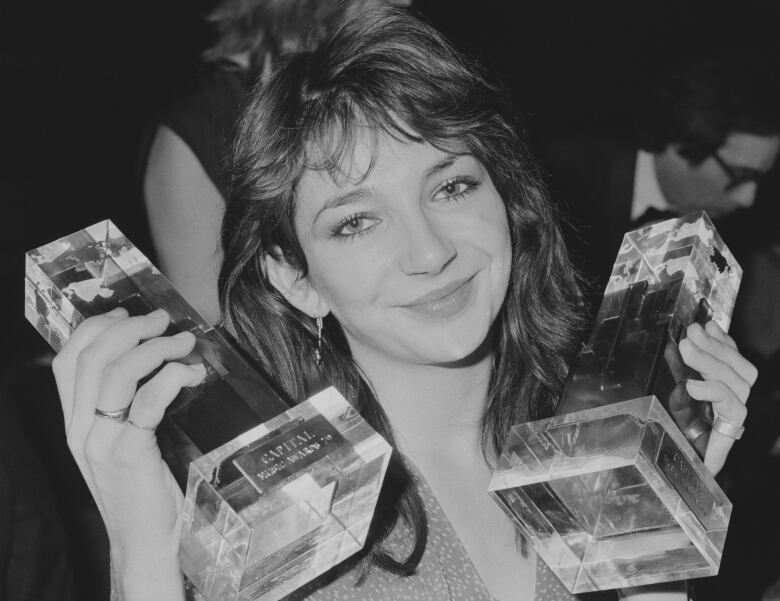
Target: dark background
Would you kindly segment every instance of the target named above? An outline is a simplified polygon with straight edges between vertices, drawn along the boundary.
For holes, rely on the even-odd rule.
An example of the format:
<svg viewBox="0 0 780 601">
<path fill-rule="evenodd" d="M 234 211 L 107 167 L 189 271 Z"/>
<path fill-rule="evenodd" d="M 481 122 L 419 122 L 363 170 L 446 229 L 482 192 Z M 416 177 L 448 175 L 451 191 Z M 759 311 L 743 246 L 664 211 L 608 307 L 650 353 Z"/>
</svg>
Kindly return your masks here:
<svg viewBox="0 0 780 601">
<path fill-rule="evenodd" d="M 142 160 L 139 149 L 150 132 L 152 113 L 177 86 L 195 72 L 198 52 L 208 43 L 209 35 L 200 18 L 211 4 L 202 0 L 140 0 L 133 2 L 6 2 L 0 6 L 0 195 L 3 211 L 0 221 L 0 280 L 7 284 L 0 294 L 4 319 L 0 362 L 4 383 L 27 371 L 31 360 L 48 348 L 23 318 L 23 252 L 104 218 L 112 218 L 141 249 L 150 250 L 138 188 Z M 651 74 L 680 57 L 755 46 L 772 57 L 780 57 L 780 4 L 777 0 L 720 2 L 640 1 L 605 2 L 549 0 L 545 2 L 421 0 L 416 4 L 423 14 L 464 49 L 472 53 L 500 75 L 527 116 L 527 127 L 533 138 L 561 130 L 584 129 L 629 130 L 633 98 Z M 56 413 L 44 415 L 46 404 L 56 404 L 49 381 L 41 393 L 28 389 L 16 398 L 23 425 L 49 469 L 56 471 L 58 488 L 72 486 L 73 478 L 56 435 L 43 442 L 40 433 L 60 433 Z"/>
<path fill-rule="evenodd" d="M 12 348 L 3 348 L 3 359 L 15 357 L 19 346 L 44 349 L 36 334 L 22 322 L 21 252 L 109 216 L 143 249 L 147 242 L 137 187 L 141 144 L 155 107 L 196 68 L 198 53 L 210 39 L 200 17 L 211 4 L 203 0 L 142 0 L 119 4 L 88 1 L 77 2 L 7 2 L 0 6 L 0 144 L 0 197 L 5 208 L 0 239 L 0 268 L 8 289 L 2 295 L 2 310 L 11 328 Z M 527 124 L 532 135 L 544 135 L 545 131 L 588 127 L 626 129 L 634 95 L 649 74 L 679 56 L 757 45 L 776 57 L 780 52 L 780 3 L 775 0 L 727 2 L 605 2 L 548 0 L 544 2 L 423 0 L 416 5 L 438 28 L 501 75 L 528 117 Z"/>
</svg>

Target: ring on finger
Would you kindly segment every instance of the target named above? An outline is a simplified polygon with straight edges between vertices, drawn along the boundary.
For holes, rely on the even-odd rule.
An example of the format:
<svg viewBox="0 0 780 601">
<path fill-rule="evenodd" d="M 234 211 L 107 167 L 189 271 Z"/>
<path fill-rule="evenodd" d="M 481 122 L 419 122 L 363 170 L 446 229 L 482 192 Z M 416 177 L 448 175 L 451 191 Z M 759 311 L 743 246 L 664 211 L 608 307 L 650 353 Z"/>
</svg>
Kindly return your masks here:
<svg viewBox="0 0 780 601">
<path fill-rule="evenodd" d="M 127 420 L 131 406 L 129 405 L 121 409 L 108 411 L 102 410 L 96 407 L 94 408 L 94 415 L 100 418 L 123 423 Z"/>
<path fill-rule="evenodd" d="M 156 427 L 147 426 L 139 423 L 129 418 L 126 419 L 126 424 L 141 430 L 149 431 L 154 432 L 156 429 Z"/>
<path fill-rule="evenodd" d="M 735 425 L 725 420 L 720 416 L 716 416 L 713 422 L 712 429 L 726 436 L 735 440 L 739 440 L 742 436 L 745 430 L 744 426 Z"/>
</svg>

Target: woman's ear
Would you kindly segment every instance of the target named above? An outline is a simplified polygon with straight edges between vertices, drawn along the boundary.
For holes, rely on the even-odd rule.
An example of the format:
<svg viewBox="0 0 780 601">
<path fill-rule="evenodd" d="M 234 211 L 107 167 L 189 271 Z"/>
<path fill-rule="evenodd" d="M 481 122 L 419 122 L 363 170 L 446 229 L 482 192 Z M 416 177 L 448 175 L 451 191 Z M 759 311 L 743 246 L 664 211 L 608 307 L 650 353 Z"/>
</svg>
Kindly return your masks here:
<svg viewBox="0 0 780 601">
<path fill-rule="evenodd" d="M 266 254 L 263 260 L 263 268 L 269 281 L 285 298 L 293 306 L 313 318 L 317 316 L 323 317 L 329 313 L 329 308 L 326 302 L 307 277 L 301 275 L 300 270 L 285 259 L 281 251 L 277 251 L 274 256 Z"/>
</svg>

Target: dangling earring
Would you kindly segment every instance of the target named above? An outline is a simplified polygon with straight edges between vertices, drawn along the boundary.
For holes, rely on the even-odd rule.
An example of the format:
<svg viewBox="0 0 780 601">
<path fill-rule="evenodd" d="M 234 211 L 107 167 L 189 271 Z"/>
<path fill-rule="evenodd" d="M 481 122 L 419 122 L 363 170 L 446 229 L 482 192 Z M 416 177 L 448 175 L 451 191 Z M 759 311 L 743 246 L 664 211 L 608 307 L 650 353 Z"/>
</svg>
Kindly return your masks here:
<svg viewBox="0 0 780 601">
<path fill-rule="evenodd" d="M 322 348 L 322 337 L 323 321 L 321 316 L 317 313 L 315 313 L 315 317 L 317 328 L 317 341 L 314 352 L 315 356 L 315 362 L 318 367 L 322 365 L 322 356 L 321 352 Z"/>
</svg>

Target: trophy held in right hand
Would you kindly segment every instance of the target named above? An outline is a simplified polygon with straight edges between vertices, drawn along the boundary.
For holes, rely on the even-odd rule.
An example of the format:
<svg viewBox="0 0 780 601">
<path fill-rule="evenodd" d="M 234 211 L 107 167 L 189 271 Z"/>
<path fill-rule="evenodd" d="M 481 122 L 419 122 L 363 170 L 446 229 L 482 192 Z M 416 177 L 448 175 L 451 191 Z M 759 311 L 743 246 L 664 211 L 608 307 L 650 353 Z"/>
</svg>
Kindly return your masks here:
<svg viewBox="0 0 780 601">
<path fill-rule="evenodd" d="M 566 587 L 575 593 L 710 576 L 718 572 L 732 505 L 701 461 L 712 426 L 711 404 L 691 399 L 685 389 L 686 379 L 700 377 L 683 363 L 677 346 L 690 323 L 714 320 L 727 331 L 742 271 L 704 213 L 696 213 L 629 232 L 624 238 L 593 329 L 572 366 L 555 417 L 513 427 L 490 485 L 491 494 Z"/>
</svg>

